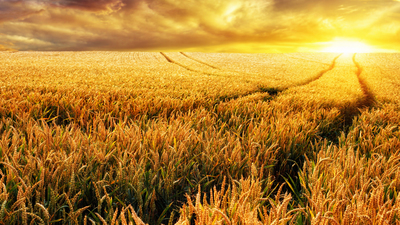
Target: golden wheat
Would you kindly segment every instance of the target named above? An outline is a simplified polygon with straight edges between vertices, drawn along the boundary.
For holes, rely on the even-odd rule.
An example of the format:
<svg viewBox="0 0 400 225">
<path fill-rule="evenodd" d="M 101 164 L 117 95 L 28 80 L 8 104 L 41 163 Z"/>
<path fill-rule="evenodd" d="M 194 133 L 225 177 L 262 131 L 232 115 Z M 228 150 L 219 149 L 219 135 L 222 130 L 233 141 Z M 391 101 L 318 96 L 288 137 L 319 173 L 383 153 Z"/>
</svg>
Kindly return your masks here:
<svg viewBox="0 0 400 225">
<path fill-rule="evenodd" d="M 400 185 L 400 116 L 395 87 L 397 80 L 391 73 L 384 82 L 367 67 L 369 60 L 378 57 L 366 55 L 306 54 L 254 54 L 157 53 L 75 52 L 18 52 L 0 54 L 0 224 L 175 224 L 400 224 L 400 201 L 398 197 Z M 389 56 L 391 64 L 378 64 L 393 74 L 395 55 L 382 55 L 383 63 Z M 386 86 L 382 83 L 390 80 L 394 83 Z"/>
</svg>

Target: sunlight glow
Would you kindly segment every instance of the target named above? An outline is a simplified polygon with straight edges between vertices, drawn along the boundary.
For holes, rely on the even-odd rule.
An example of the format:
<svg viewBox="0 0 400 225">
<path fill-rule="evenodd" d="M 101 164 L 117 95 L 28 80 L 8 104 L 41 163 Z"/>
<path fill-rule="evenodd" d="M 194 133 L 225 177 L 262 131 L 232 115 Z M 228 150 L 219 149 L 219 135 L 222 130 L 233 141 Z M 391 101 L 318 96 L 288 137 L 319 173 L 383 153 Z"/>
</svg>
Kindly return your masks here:
<svg viewBox="0 0 400 225">
<path fill-rule="evenodd" d="M 326 47 L 321 50 L 321 52 L 326 52 L 345 53 L 366 53 L 377 52 L 378 50 L 373 47 L 362 42 L 352 40 L 340 39 L 338 38 L 334 40 L 334 41 L 322 43 L 321 44 Z"/>
</svg>

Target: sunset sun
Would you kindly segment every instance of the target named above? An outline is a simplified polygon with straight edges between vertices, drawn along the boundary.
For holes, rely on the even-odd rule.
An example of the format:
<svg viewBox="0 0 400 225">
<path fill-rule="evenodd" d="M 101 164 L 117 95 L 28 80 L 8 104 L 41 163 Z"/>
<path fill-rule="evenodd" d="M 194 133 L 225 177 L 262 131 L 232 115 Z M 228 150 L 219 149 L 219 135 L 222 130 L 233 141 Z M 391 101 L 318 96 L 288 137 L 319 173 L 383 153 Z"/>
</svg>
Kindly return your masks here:
<svg viewBox="0 0 400 225">
<path fill-rule="evenodd" d="M 320 51 L 323 52 L 346 53 L 365 53 L 376 52 L 377 50 L 373 47 L 365 43 L 358 41 L 342 39 L 336 39 L 332 41 L 324 43 L 324 48 Z"/>
</svg>

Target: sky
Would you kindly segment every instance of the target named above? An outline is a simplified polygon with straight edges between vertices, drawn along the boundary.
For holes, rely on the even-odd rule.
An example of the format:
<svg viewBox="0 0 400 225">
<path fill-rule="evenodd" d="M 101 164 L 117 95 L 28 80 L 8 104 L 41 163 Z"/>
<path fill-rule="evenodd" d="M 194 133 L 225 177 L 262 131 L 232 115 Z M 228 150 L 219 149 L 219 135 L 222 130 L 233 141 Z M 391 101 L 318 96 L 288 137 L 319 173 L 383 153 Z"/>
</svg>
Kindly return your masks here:
<svg viewBox="0 0 400 225">
<path fill-rule="evenodd" d="M 400 50 L 400 1 L 392 0 L 0 0 L 0 50 L 39 51 L 84 51 L 88 50 L 139 51 L 188 51 L 211 52 L 299 52 L 318 51 L 327 43 L 340 39 L 359 41 L 375 47 L 377 49 Z"/>
</svg>

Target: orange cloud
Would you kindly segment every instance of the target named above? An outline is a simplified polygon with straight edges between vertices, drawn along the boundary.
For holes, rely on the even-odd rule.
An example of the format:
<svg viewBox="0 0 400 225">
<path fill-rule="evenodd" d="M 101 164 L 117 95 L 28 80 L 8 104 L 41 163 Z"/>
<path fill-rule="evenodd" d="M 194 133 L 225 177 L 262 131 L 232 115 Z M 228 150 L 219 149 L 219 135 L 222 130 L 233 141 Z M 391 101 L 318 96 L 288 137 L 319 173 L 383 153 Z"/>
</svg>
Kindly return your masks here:
<svg viewBox="0 0 400 225">
<path fill-rule="evenodd" d="M 257 49 L 265 51 L 296 51 L 305 47 L 312 48 L 312 43 L 329 41 L 339 36 L 344 37 L 359 38 L 371 44 L 386 46 L 399 49 L 400 17 L 400 2 L 379 0 L 362 1 L 358 0 L 345 1 L 341 0 L 324 1 L 314 0 L 193 0 L 180 1 L 176 0 L 59 0 L 55 1 L 45 0 L 14 1 L 6 3 L 0 1 L 0 33 L 7 34 L 0 37 L 0 41 L 12 42 L 20 50 L 176 50 L 189 49 L 195 51 L 257 51 Z"/>
<path fill-rule="evenodd" d="M 37 14 L 43 12 L 43 9 L 37 7 L 37 5 L 32 3 L 20 0 L 12 0 L 8 1 L 0 0 L 0 23 L 3 22 L 24 19 L 32 15 Z"/>
<path fill-rule="evenodd" d="M 65 8 L 76 8 L 74 9 L 93 11 L 100 12 L 98 11 L 107 12 L 112 12 L 120 10 L 124 5 L 124 3 L 120 0 L 57 0 L 55 1 L 51 1 L 50 5 Z"/>
</svg>

